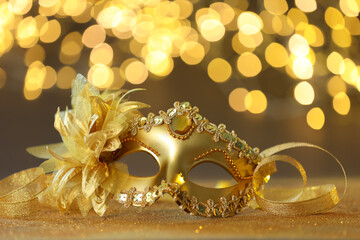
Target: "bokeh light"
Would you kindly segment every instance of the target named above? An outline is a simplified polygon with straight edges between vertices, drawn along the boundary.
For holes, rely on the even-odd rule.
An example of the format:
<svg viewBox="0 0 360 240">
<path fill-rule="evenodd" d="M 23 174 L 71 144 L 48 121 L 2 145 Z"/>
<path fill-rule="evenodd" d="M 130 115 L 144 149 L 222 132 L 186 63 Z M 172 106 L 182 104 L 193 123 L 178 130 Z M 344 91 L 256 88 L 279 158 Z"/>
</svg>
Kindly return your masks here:
<svg viewBox="0 0 360 240">
<path fill-rule="evenodd" d="M 247 108 L 245 105 L 245 97 L 247 96 L 248 92 L 249 91 L 244 88 L 236 88 L 231 91 L 231 92 L 228 99 L 230 107 L 234 110 L 238 112 L 243 112 L 247 110 Z"/>
<path fill-rule="evenodd" d="M 349 98 L 345 92 L 340 92 L 334 96 L 333 101 L 333 107 L 336 112 L 342 115 L 346 115 L 349 113 L 351 104 Z"/>
<path fill-rule="evenodd" d="M 297 110 L 303 114 L 307 111 L 307 124 L 314 129 L 321 129 L 324 123 L 310 116 L 321 116 L 327 114 L 325 105 L 332 101 L 332 108 L 341 115 L 350 114 L 352 101 L 357 101 L 356 94 L 360 93 L 360 67 L 358 58 L 360 29 L 359 10 L 360 2 L 356 0 L 319 1 L 313 0 L 296 0 L 291 3 L 285 0 L 264 0 L 260 1 L 238 0 L 213 1 L 167 0 L 131 1 L 49 0 L 9 0 L 0 2 L 0 58 L 17 46 L 24 48 L 23 61 L 27 68 L 23 91 L 26 100 L 36 100 L 44 90 L 55 87 L 62 89 L 69 89 L 78 69 L 83 69 L 83 63 L 87 64 L 86 74 L 92 83 L 99 88 L 103 89 L 108 87 L 115 90 L 121 88 L 125 83 L 137 85 L 152 80 L 165 79 L 172 72 L 178 59 L 188 65 L 199 65 L 198 69 L 206 69 L 209 79 L 217 83 L 225 82 L 230 107 L 238 112 L 262 113 L 276 96 L 286 97 L 289 92 L 293 91 L 293 99 L 305 107 Z M 269 69 L 285 76 L 277 84 L 284 84 L 284 88 L 275 89 L 265 88 L 265 82 L 277 73 L 268 74 Z M 10 80 L 4 69 L 0 67 L 0 90 Z M 264 90 L 249 91 L 256 86 L 264 86 Z M 315 104 L 322 104 L 317 108 L 313 108 Z M 310 114 L 310 107 L 316 110 Z M 55 66 L 53 62 L 59 62 L 59 66 Z M 329 101 L 322 100 L 328 96 Z"/>
<path fill-rule="evenodd" d="M 301 82 L 297 84 L 294 90 L 294 94 L 295 98 L 300 104 L 305 105 L 309 105 L 313 103 L 315 97 L 315 93 L 313 88 L 310 83 L 306 82 Z"/>
<path fill-rule="evenodd" d="M 325 122 L 325 116 L 323 112 L 320 107 L 314 107 L 316 108 L 312 108 L 307 114 L 306 118 L 308 125 L 312 128 L 316 130 L 320 130 L 323 126 Z"/>
<path fill-rule="evenodd" d="M 265 111 L 267 107 L 267 99 L 263 92 L 259 90 L 252 90 L 254 91 L 250 91 L 245 97 L 245 101 L 244 99 L 245 105 L 248 111 L 255 114 L 259 114 Z"/>
<path fill-rule="evenodd" d="M 228 80 L 232 73 L 232 69 L 230 64 L 224 59 L 220 58 L 214 58 L 209 64 L 207 69 L 209 77 L 215 82 L 222 83 L 220 82 L 224 82 Z"/>
</svg>

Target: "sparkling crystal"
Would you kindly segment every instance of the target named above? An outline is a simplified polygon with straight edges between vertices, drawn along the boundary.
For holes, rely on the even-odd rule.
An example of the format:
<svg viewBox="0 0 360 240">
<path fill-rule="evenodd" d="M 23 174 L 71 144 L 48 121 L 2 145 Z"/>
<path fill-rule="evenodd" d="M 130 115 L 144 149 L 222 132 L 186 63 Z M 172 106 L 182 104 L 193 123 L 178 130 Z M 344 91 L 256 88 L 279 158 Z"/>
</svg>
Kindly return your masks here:
<svg viewBox="0 0 360 240">
<path fill-rule="evenodd" d="M 142 117 L 139 122 L 139 125 L 142 126 L 146 125 L 147 119 L 146 117 Z"/>
<path fill-rule="evenodd" d="M 150 192 L 149 191 L 146 195 L 146 200 L 147 202 L 151 202 L 152 200 L 152 193 Z"/>
<path fill-rule="evenodd" d="M 121 202 L 126 202 L 127 198 L 127 194 L 120 194 L 120 197 L 119 198 Z"/>
<path fill-rule="evenodd" d="M 176 133 L 182 135 L 186 134 L 190 129 L 192 124 L 192 121 L 189 119 L 187 114 L 185 114 L 181 116 L 175 116 L 172 120 L 171 125 L 171 129 Z"/>
<path fill-rule="evenodd" d="M 209 123 L 209 125 L 208 123 L 205 127 L 206 130 L 212 133 L 215 133 L 217 129 L 218 128 L 214 125 Z"/>
<path fill-rule="evenodd" d="M 187 110 L 190 110 L 191 108 L 191 106 L 189 102 L 182 102 L 180 105 L 181 107 Z"/>
<path fill-rule="evenodd" d="M 176 111 L 178 111 L 174 108 L 172 108 L 167 111 L 167 115 L 170 117 L 172 117 L 176 115 Z"/>
<path fill-rule="evenodd" d="M 155 125 L 159 125 L 163 123 L 163 118 L 160 116 L 156 116 L 154 119 L 154 121 Z"/>
<path fill-rule="evenodd" d="M 206 208 L 207 207 L 201 204 L 198 205 L 199 209 L 198 211 L 204 214 L 205 214 Z"/>
<path fill-rule="evenodd" d="M 237 149 L 245 150 L 245 146 L 239 138 L 235 144 L 235 147 L 239 148 Z"/>
<path fill-rule="evenodd" d="M 222 139 L 224 139 L 226 141 L 230 142 L 233 138 L 232 134 L 230 132 L 226 131 L 224 131 L 221 135 Z"/>
<path fill-rule="evenodd" d="M 195 119 L 199 121 L 200 121 L 204 118 L 198 113 L 195 114 Z"/>
</svg>

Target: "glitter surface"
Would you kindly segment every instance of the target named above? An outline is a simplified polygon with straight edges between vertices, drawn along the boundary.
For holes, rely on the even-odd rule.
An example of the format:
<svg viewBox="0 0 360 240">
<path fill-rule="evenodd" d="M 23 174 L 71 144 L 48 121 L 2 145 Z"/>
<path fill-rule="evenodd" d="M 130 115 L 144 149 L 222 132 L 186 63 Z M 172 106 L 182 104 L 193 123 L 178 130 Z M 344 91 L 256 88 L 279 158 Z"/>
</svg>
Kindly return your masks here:
<svg viewBox="0 0 360 240">
<path fill-rule="evenodd" d="M 349 182 L 349 188 L 344 200 L 335 208 L 326 213 L 304 216 L 295 216 L 282 217 L 272 215 L 260 210 L 246 209 L 238 216 L 227 218 L 206 218 L 191 216 L 180 210 L 176 204 L 170 200 L 165 199 L 145 208 L 132 207 L 125 209 L 113 201 L 104 217 L 99 217 L 93 211 L 84 219 L 80 213 L 74 211 L 64 214 L 60 213 L 56 210 L 45 208 L 29 217 L 15 218 L 0 218 L 0 239 L 49 239 L 142 239 L 146 238 L 157 239 L 182 239 L 186 238 L 207 239 L 211 238 L 216 239 L 251 238 L 269 239 L 290 238 L 337 238 L 352 239 L 359 238 L 360 232 L 360 178 L 351 178 Z"/>
</svg>

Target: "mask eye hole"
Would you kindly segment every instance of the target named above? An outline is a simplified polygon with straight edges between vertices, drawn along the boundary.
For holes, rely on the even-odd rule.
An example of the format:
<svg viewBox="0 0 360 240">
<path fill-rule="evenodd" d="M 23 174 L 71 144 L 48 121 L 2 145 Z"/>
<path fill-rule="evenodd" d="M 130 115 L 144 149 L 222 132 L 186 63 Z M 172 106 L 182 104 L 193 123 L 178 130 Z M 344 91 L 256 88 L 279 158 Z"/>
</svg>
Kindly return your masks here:
<svg viewBox="0 0 360 240">
<path fill-rule="evenodd" d="M 219 165 L 211 162 L 202 162 L 191 169 L 188 174 L 188 179 L 192 182 L 203 187 L 212 188 L 221 188 L 230 187 L 236 185 L 237 183 L 233 176 L 226 169 Z"/>
<path fill-rule="evenodd" d="M 156 175 L 159 171 L 159 166 L 157 162 L 152 155 L 146 152 L 142 151 L 137 151 L 139 152 L 134 152 L 122 157 L 121 162 L 127 165 L 128 167 L 129 174 L 133 176 L 142 177 L 148 177 Z"/>
</svg>

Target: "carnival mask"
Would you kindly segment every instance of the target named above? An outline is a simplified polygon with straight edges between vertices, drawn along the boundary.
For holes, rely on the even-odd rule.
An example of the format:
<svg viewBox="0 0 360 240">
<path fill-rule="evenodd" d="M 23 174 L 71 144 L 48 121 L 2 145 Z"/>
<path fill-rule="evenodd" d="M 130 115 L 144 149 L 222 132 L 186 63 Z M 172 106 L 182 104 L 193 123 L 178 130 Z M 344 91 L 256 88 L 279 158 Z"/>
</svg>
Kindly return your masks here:
<svg viewBox="0 0 360 240">
<path fill-rule="evenodd" d="M 125 206 L 149 206 L 166 193 L 171 195 L 178 205 L 189 214 L 210 217 L 218 216 L 225 217 L 237 214 L 254 197 L 261 208 L 275 214 L 308 214 L 326 210 L 334 206 L 340 201 L 335 186 L 331 185 L 309 188 L 305 188 L 306 174 L 299 162 L 289 156 L 273 154 L 292 147 L 313 147 L 328 152 L 320 147 L 306 143 L 289 143 L 275 146 L 260 153 L 258 148 L 252 148 L 232 131 L 227 131 L 224 124 L 215 125 L 199 114 L 199 108 L 191 106 L 188 102 L 175 102 L 174 107 L 165 111 L 160 111 L 158 115 L 151 113 L 145 118 L 136 110 L 148 105 L 139 102 L 125 101 L 124 97 L 130 92 L 123 91 L 113 92 L 106 91 L 101 93 L 79 74 L 72 87 L 72 109 L 56 113 L 54 125 L 63 139 L 62 143 L 31 148 L 27 150 L 34 155 L 48 160 L 41 164 L 41 168 L 29 169 L 15 174 L 0 182 L 0 186 L 6 197 L 0 196 L 0 211 L 7 216 L 23 215 L 36 209 L 34 206 L 43 205 L 57 206 L 63 211 L 67 211 L 75 200 L 84 217 L 92 208 L 101 217 L 105 212 L 110 200 L 114 199 Z M 277 202 L 265 199 L 260 191 L 260 187 L 268 176 L 276 171 L 275 161 L 285 161 L 295 166 L 303 176 L 304 188 L 296 197 L 286 202 Z M 188 176 L 190 170 L 204 162 L 210 162 L 219 165 L 231 174 L 237 182 L 234 186 L 223 188 L 206 188 L 191 181 Z M 140 177 L 129 175 L 126 166 L 121 162 L 125 156 L 135 152 L 148 152 L 157 162 L 160 169 L 154 176 Z"/>
</svg>

